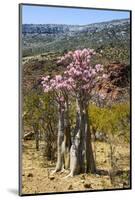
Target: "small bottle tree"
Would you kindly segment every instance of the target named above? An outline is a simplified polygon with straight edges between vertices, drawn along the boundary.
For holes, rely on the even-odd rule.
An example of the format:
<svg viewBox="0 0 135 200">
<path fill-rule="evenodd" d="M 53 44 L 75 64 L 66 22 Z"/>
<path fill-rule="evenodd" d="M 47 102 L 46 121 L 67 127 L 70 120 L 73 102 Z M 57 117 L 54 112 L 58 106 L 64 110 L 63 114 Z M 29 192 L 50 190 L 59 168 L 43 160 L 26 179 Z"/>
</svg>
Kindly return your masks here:
<svg viewBox="0 0 135 200">
<path fill-rule="evenodd" d="M 64 169 L 64 168 L 67 169 L 69 168 L 70 160 L 70 154 L 69 156 L 70 151 L 71 141 L 70 132 L 69 113 L 69 103 L 68 94 L 67 92 L 69 89 L 68 85 L 66 83 L 64 78 L 60 75 L 56 75 L 56 76 L 52 78 L 49 76 L 43 77 L 43 81 L 42 82 L 44 90 L 44 92 L 52 92 L 58 106 L 58 128 L 57 147 L 57 162 L 56 167 L 54 171 L 54 173 L 60 171 Z"/>
</svg>

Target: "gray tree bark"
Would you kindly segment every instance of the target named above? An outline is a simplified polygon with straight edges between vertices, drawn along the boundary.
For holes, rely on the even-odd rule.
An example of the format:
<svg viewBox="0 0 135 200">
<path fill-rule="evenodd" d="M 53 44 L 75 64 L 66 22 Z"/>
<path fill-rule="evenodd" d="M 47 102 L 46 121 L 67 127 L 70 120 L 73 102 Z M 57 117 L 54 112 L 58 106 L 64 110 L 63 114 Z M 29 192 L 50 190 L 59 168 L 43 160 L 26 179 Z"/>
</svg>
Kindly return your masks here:
<svg viewBox="0 0 135 200">
<path fill-rule="evenodd" d="M 96 171 L 96 167 L 94 158 L 93 153 L 91 141 L 90 126 L 89 118 L 88 113 L 88 108 L 87 104 L 84 103 L 86 102 L 79 102 L 77 99 L 77 111 L 76 124 L 75 133 L 74 137 L 72 141 L 72 144 L 70 152 L 70 161 L 71 159 L 70 167 L 71 173 L 68 175 L 73 176 L 76 174 L 87 172 L 89 172 L 93 173 Z"/>
<path fill-rule="evenodd" d="M 39 148 L 39 132 L 38 127 L 35 123 L 33 126 L 33 128 L 35 136 L 36 149 L 38 152 Z"/>
<path fill-rule="evenodd" d="M 70 154 L 71 140 L 70 129 L 69 114 L 69 109 L 68 100 L 65 104 L 65 109 L 64 124 L 64 139 L 63 143 L 64 157 L 64 167 L 65 169 L 69 169 L 70 163 Z"/>
<path fill-rule="evenodd" d="M 64 169 L 69 169 L 70 163 L 70 151 L 71 143 L 70 128 L 69 117 L 69 113 L 68 102 L 65 103 L 65 108 L 62 110 L 63 109 L 59 108 L 59 115 L 58 130 L 57 147 L 57 162 L 56 167 L 54 171 L 55 172 L 62 171 Z"/>
<path fill-rule="evenodd" d="M 96 166 L 94 157 L 92 147 L 91 136 L 90 127 L 90 123 L 88 113 L 88 108 L 85 109 L 86 115 L 86 121 L 87 119 L 86 123 L 87 121 L 86 125 L 87 123 L 86 128 L 86 162 L 87 160 L 86 172 L 88 172 L 95 173 L 96 171 Z"/>
<path fill-rule="evenodd" d="M 59 110 L 59 121 L 58 126 L 57 153 L 57 163 L 54 172 L 57 172 L 63 170 L 63 168 L 68 169 L 69 167 L 69 162 L 70 164 L 70 174 L 67 176 L 73 176 L 80 173 L 89 172 L 94 173 L 96 170 L 95 160 L 94 159 L 91 141 L 90 125 L 88 113 L 88 105 L 84 102 L 77 99 L 76 103 L 77 103 L 76 125 L 72 139 L 72 145 L 71 142 L 71 137 L 69 119 L 69 111 L 68 104 L 65 104 L 65 108 L 63 111 L 60 107 Z"/>
<path fill-rule="evenodd" d="M 63 153 L 62 149 L 63 151 L 63 146 L 62 146 L 64 139 L 64 111 L 61 110 L 61 108 L 59 108 L 59 117 L 58 126 L 58 130 L 57 145 L 57 162 L 56 167 L 54 172 L 58 172 L 58 171 L 62 170 L 63 160 Z"/>
<path fill-rule="evenodd" d="M 77 113 L 76 116 L 76 125 L 73 138 L 72 139 L 72 144 L 70 152 L 70 171 L 71 171 L 69 175 L 72 176 L 73 176 L 82 172 L 84 172 L 85 168 L 85 154 L 84 156 L 85 150 L 84 141 L 83 137 L 84 137 L 85 126 L 84 121 L 84 117 L 83 113 L 82 106 L 78 100 L 76 100 Z"/>
</svg>

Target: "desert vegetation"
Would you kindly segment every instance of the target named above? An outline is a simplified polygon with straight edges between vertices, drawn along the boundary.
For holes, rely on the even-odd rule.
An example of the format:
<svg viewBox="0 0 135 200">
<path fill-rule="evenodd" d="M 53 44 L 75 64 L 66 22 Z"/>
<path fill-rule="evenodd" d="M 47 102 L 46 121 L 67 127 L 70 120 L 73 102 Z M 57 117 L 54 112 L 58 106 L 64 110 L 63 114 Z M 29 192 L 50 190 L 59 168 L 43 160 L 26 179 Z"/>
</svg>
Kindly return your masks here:
<svg viewBox="0 0 135 200">
<path fill-rule="evenodd" d="M 96 46 L 96 50 L 89 48 L 90 44 L 84 48 L 80 35 L 80 43 L 77 45 L 71 41 L 72 45 L 69 47 L 69 51 L 65 50 L 60 51 L 55 50 L 39 53 L 38 55 L 32 54 L 29 56 L 26 52 L 22 60 L 22 68 L 23 72 L 22 83 L 23 103 L 22 122 L 23 128 L 21 137 L 22 155 L 22 194 L 37 193 L 75 191 L 130 188 L 130 65 L 128 45 L 115 45 L 115 41 L 106 43 L 102 46 Z M 72 47 L 73 43 L 75 48 Z"/>
</svg>

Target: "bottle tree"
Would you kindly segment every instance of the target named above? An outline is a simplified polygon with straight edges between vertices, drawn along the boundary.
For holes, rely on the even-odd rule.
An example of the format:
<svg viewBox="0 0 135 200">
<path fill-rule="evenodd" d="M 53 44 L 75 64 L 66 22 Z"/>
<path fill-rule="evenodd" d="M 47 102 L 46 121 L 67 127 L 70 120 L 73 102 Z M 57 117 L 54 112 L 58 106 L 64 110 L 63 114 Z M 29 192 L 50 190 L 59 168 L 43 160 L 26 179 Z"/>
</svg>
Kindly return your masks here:
<svg viewBox="0 0 135 200">
<path fill-rule="evenodd" d="M 66 83 L 64 79 L 61 75 L 57 75 L 53 77 L 47 76 L 42 78 L 42 83 L 44 90 L 45 94 L 46 93 L 50 92 L 53 93 L 54 98 L 58 106 L 58 128 L 57 147 L 57 162 L 55 170 L 54 169 L 53 173 L 60 171 L 62 171 L 69 168 L 70 160 L 70 151 L 71 141 L 70 132 L 69 113 L 69 100 L 67 90 L 69 90 L 69 86 Z"/>
<path fill-rule="evenodd" d="M 59 74 L 53 83 L 54 80 L 50 80 L 52 85 L 46 86 L 44 84 L 45 91 L 48 91 L 49 88 L 55 87 L 55 91 L 61 89 L 61 91 L 68 91 L 68 93 L 76 99 L 76 125 L 74 129 L 74 133 L 72 135 L 72 142 L 70 150 L 70 174 L 67 176 L 73 176 L 73 175 L 85 172 L 90 172 L 94 173 L 96 171 L 96 167 L 92 150 L 91 138 L 90 129 L 90 125 L 88 113 L 88 108 L 89 102 L 93 94 L 93 90 L 98 83 L 106 76 L 103 73 L 103 66 L 99 64 L 92 66 L 91 59 L 95 54 L 94 50 L 90 49 L 85 49 L 81 50 L 77 50 L 73 52 L 69 52 L 59 59 L 61 60 L 57 61 L 67 67 L 62 77 Z M 60 78 L 60 82 L 55 81 L 58 78 Z M 59 112 L 62 114 L 62 111 Z M 70 135 L 71 138 L 71 132 Z M 64 101 L 65 103 L 65 98 Z"/>
</svg>

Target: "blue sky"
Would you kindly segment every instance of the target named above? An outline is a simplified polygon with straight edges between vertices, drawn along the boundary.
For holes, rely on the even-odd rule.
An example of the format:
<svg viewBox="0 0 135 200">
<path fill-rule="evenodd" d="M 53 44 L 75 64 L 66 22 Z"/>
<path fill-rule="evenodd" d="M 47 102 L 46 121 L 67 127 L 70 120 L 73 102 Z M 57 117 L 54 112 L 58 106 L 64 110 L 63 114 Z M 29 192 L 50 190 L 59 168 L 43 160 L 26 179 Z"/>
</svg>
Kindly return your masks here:
<svg viewBox="0 0 135 200">
<path fill-rule="evenodd" d="M 109 21 L 115 19 L 119 19 L 128 18 L 130 17 L 130 13 L 127 11 L 115 11 L 105 10 L 87 9 L 83 9 L 67 8 L 49 7 L 43 6 L 23 5 L 22 10 L 22 23 L 25 24 L 71 24 L 81 25 L 94 23 L 98 22 Z"/>
</svg>

